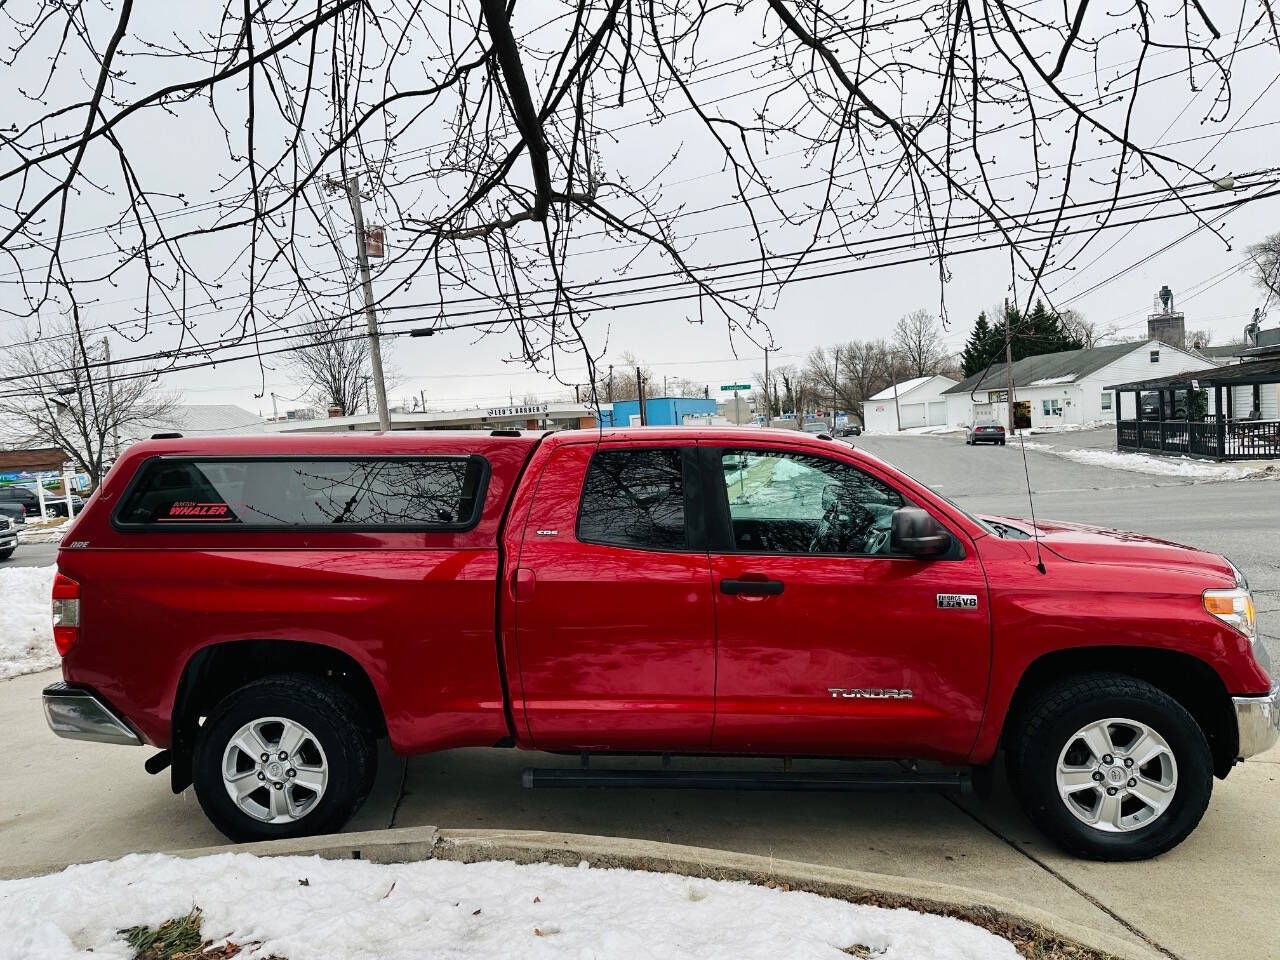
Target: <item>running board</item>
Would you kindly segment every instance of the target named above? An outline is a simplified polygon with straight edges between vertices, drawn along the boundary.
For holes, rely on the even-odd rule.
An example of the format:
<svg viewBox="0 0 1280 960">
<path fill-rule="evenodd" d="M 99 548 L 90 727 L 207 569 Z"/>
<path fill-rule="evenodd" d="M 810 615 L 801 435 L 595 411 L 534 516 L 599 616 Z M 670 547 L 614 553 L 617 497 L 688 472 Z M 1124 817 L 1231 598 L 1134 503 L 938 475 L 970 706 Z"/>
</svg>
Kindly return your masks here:
<svg viewBox="0 0 1280 960">
<path fill-rule="evenodd" d="M 711 771 L 586 769 L 566 768 L 524 768 L 521 785 L 526 788 L 606 788 L 695 789 L 828 792 L 952 792 L 968 794 L 973 789 L 968 772 L 933 775 L 820 772 Z"/>
</svg>

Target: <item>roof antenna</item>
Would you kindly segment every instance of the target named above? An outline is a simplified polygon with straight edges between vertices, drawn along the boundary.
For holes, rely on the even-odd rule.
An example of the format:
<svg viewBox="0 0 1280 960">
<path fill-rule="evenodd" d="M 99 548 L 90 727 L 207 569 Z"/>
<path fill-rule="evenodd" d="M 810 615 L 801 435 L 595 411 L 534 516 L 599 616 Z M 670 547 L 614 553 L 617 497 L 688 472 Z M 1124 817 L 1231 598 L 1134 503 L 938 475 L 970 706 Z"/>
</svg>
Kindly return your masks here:
<svg viewBox="0 0 1280 960">
<path fill-rule="evenodd" d="M 1029 470 L 1025 450 L 1025 435 L 1019 433 L 1019 444 L 1022 456 L 1026 481 L 1031 514 L 1032 530 L 1032 537 L 1035 545 L 1036 555 L 1036 569 L 1042 574 L 1046 574 L 1046 568 L 1043 559 L 1036 520 L 1033 495 L 1029 477 Z"/>
</svg>

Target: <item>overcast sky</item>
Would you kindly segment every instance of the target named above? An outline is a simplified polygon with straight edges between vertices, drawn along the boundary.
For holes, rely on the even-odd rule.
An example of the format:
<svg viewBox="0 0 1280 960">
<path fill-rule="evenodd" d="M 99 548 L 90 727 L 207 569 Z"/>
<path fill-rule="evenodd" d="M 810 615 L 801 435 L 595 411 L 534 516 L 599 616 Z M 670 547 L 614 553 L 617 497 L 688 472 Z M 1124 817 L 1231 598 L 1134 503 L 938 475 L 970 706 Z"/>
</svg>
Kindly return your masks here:
<svg viewBox="0 0 1280 960">
<path fill-rule="evenodd" d="M 1102 327 L 1118 327 L 1123 337 L 1141 336 L 1157 290 L 1168 283 L 1191 328 L 1208 328 L 1216 344 L 1234 340 L 1264 298 L 1242 265 L 1244 247 L 1280 229 L 1278 197 L 1235 209 L 1221 224 L 1225 242 L 1205 228 L 1157 254 L 1197 225 L 1189 216 L 1108 230 L 1092 241 L 1070 272 L 1053 273 L 1045 283 L 1057 306 L 1074 308 Z M 941 286 L 935 263 L 914 263 L 791 283 L 763 313 L 775 346 L 771 364 L 799 364 L 813 347 L 854 339 L 888 337 L 897 318 L 919 307 L 937 311 L 943 294 L 949 316 L 948 347 L 959 351 L 978 312 L 1010 295 L 1008 253 L 994 250 L 950 258 L 948 281 Z M 1201 86 L 1190 89 L 1183 53 L 1152 57 L 1151 72 L 1174 74 L 1144 89 L 1141 111 L 1131 119 L 1134 139 L 1217 175 L 1258 170 L 1274 164 L 1280 106 L 1276 48 L 1259 33 L 1232 62 L 1230 109 L 1217 98 L 1220 86 L 1207 68 L 1195 72 Z M 542 400 L 571 396 L 573 391 L 511 359 L 519 351 L 514 332 L 455 330 L 427 339 L 389 338 L 383 347 L 398 384 L 388 395 L 393 406 L 422 394 L 433 409 L 493 406 L 534 393 Z M 630 352 L 660 377 L 685 378 L 711 386 L 749 381 L 764 366 L 760 351 L 716 319 L 690 323 L 687 301 L 596 312 L 586 325 L 589 343 L 602 356 L 601 371 Z M 639 183 L 661 171 L 661 208 L 697 210 L 732 198 L 736 186 L 701 127 L 673 109 L 656 121 L 639 105 L 617 111 L 614 138 L 600 146 L 604 161 Z M 224 137 L 205 113 L 183 120 L 147 119 L 148 152 L 141 162 L 150 179 L 199 203 L 218 182 Z M 189 403 L 230 403 L 269 415 L 273 390 L 283 413 L 305 387 L 274 359 L 264 374 L 253 360 L 170 374 L 162 382 Z M 701 263 L 752 256 L 751 236 L 742 209 L 731 206 L 679 219 L 690 262 Z M 700 93 L 726 115 L 743 115 L 760 106 L 764 93 L 750 91 L 778 79 L 778 70 L 757 54 L 758 67 L 707 79 Z M 1081 136 L 1071 199 L 1088 199 L 1106 190 L 1115 147 Z M 1051 188 L 1033 203 L 1025 174 L 1030 147 L 1010 134 L 993 160 L 1011 196 L 1026 195 L 1027 206 L 1051 206 L 1058 194 Z M 611 278 L 628 253 L 582 240 L 565 266 L 568 281 Z M 134 313 L 145 290 L 126 279 L 101 291 L 85 312 L 91 322 L 124 324 Z M 761 164 L 776 189 L 813 180 L 814 170 L 795 144 L 780 143 Z M 750 54 L 760 27 L 745 15 L 738 26 L 708 38 L 698 54 L 711 62 Z M 178 343 L 177 330 L 160 325 L 138 344 L 112 335 L 113 355 L 127 356 Z M 1104 47 L 1097 58 L 1104 81 L 1123 74 L 1137 46 L 1122 38 Z M 390 223 L 387 240 L 393 251 L 410 240 L 385 198 L 373 195 L 365 219 Z M 1061 166 L 1069 150 L 1065 127 L 1048 123 L 1039 152 L 1043 163 Z M 81 228 L 112 219 L 108 200 L 87 194 L 73 215 Z M 1212 6 L 1224 25 L 1233 29 L 1244 8 L 1250 21 L 1257 13 L 1255 0 L 1225 0 Z M 141 88 L 182 72 L 180 60 L 147 63 L 134 77 Z M 155 2 L 141 21 L 154 31 L 181 29 L 172 6 Z M 878 226 L 887 233 L 910 212 L 911 197 L 900 195 L 886 206 Z M 68 250 L 76 257 L 110 256 L 110 238 L 92 234 Z M 420 151 L 431 139 L 420 130 L 388 146 L 392 156 Z M 351 222 L 344 200 L 316 193 L 312 202 L 329 204 L 341 230 Z M 312 266 L 343 282 L 343 266 L 317 248 Z M 868 45 L 879 49 L 911 36 L 907 26 L 879 33 Z M 792 248 L 805 234 L 770 225 L 778 249 Z M 1149 174 L 1124 181 L 1121 192 L 1155 190 L 1161 183 Z M 216 337 L 227 325 L 212 309 L 197 332 Z M 638 272 L 668 269 L 670 265 L 649 252 L 631 268 Z M 393 182 L 407 183 L 419 158 L 395 163 Z M 19 321 L 0 318 L 0 342 L 22 336 Z M 570 359 L 561 379 L 586 381 L 586 364 Z M 224 277 L 223 297 L 248 285 L 243 271 Z M 69 79 L 43 99 L 48 104 L 79 89 Z M 229 130 L 236 131 L 234 98 L 219 106 Z M 406 303 L 433 293 L 424 281 L 403 296 Z M 1067 77 L 1093 69 L 1092 60 L 1068 64 Z M 1045 15 L 1061 16 L 1061 2 L 1039 0 Z M 101 164 L 106 178 L 108 157 L 90 152 L 85 162 Z M 15 291 L 11 281 L 0 290 L 11 310 Z M 398 186 L 402 214 L 410 197 Z M 392 266 L 384 284 L 405 271 Z M 0 82 L 16 83 L 11 71 Z M 532 228 L 522 239 L 537 241 Z"/>
</svg>

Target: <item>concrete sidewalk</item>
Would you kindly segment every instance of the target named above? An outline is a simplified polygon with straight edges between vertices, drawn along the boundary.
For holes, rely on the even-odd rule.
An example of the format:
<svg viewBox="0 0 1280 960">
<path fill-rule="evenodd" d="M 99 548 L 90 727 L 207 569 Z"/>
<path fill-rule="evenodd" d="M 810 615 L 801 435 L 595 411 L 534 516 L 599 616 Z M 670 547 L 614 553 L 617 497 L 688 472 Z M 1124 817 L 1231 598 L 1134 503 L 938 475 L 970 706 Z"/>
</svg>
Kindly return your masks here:
<svg viewBox="0 0 1280 960">
<path fill-rule="evenodd" d="M 1214 799 L 1199 830 L 1182 846 L 1155 861 L 1135 864 L 1094 864 L 1061 855 L 1029 826 L 1002 786 L 990 802 L 930 795 L 787 794 L 680 791 L 523 790 L 518 777 L 523 766 L 570 766 L 568 759 L 511 750 L 459 750 L 405 761 L 385 754 L 373 796 L 349 829 L 366 831 L 395 825 L 540 830 L 657 840 L 958 885 L 1016 900 L 1081 925 L 1187 960 L 1280 956 L 1280 920 L 1274 911 L 1274 892 L 1280 888 L 1280 864 L 1274 851 L 1280 838 L 1280 750 L 1237 769 L 1226 783 L 1216 783 Z M 190 791 L 174 797 L 164 776 L 150 777 L 141 769 L 145 751 L 60 740 L 47 731 L 39 707 L 39 690 L 58 675 L 49 673 L 0 682 L 0 728 L 6 732 L 6 772 L 0 783 L 0 877 L 34 873 L 43 865 L 115 857 L 131 852 L 183 849 L 218 845 L 222 838 L 209 826 Z M 721 763 L 742 769 L 744 760 Z"/>
</svg>

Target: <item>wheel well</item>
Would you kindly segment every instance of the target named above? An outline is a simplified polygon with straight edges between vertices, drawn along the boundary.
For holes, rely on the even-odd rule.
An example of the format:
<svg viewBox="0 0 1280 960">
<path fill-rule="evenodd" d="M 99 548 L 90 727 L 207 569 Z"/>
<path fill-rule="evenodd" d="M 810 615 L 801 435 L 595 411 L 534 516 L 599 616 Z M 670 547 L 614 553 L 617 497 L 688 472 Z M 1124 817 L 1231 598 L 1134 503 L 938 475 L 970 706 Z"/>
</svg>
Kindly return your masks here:
<svg viewBox="0 0 1280 960">
<path fill-rule="evenodd" d="M 338 649 L 318 644 L 284 640 L 249 639 L 216 644 L 200 649 L 188 661 L 178 684 L 171 720 L 171 784 L 174 792 L 179 793 L 191 783 L 191 752 L 201 719 L 228 694 L 252 681 L 280 673 L 300 673 L 324 677 L 347 691 L 361 708 L 362 719 L 377 738 L 386 735 L 385 720 L 377 693 L 367 674 L 357 661 Z"/>
<path fill-rule="evenodd" d="M 1019 722 L 1019 715 L 1041 690 L 1074 674 L 1093 672 L 1121 673 L 1150 683 L 1176 700 L 1193 716 L 1203 731 L 1211 749 L 1215 775 L 1224 778 L 1235 762 L 1238 749 L 1238 732 L 1230 697 L 1218 674 L 1205 662 L 1187 654 L 1154 648 L 1109 646 L 1058 651 L 1042 656 L 1029 666 L 1020 681 L 1006 716 L 1004 736 Z"/>
</svg>

